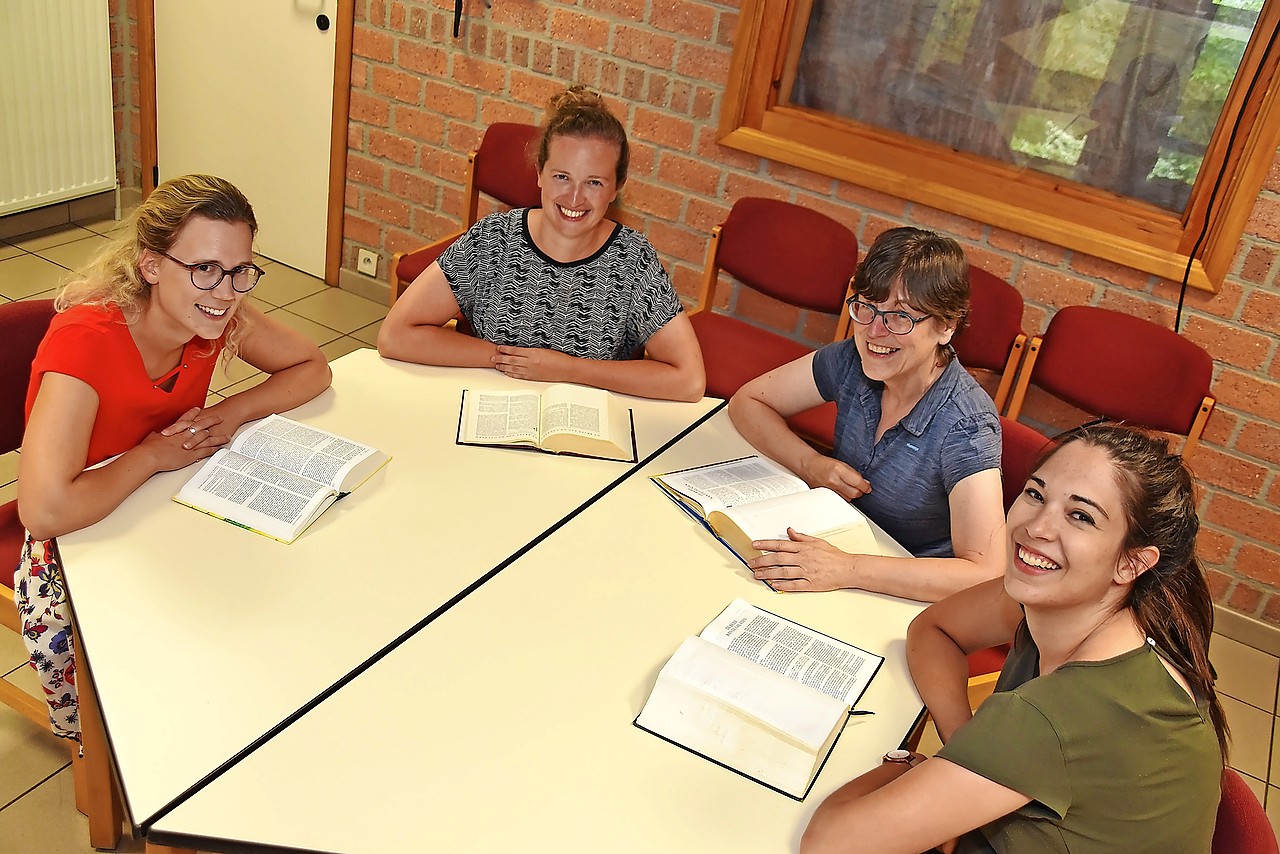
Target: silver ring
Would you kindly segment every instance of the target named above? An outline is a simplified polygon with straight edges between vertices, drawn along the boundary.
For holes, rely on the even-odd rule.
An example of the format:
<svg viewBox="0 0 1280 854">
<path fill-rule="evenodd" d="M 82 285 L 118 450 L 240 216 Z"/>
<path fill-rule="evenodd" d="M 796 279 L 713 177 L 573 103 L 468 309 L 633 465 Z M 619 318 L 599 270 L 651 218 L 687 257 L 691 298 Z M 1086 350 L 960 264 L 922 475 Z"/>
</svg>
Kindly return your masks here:
<svg viewBox="0 0 1280 854">
<path fill-rule="evenodd" d="M 188 428 L 188 432 L 194 435 L 195 434 L 199 432 L 198 428 L 194 426 Z"/>
</svg>

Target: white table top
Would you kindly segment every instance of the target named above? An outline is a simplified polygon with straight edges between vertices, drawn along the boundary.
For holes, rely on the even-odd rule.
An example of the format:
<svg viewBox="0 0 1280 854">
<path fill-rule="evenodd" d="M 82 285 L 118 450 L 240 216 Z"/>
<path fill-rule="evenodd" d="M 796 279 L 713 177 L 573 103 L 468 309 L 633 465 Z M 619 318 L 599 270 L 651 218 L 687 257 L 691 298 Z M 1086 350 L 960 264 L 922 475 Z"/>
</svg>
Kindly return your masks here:
<svg viewBox="0 0 1280 854">
<path fill-rule="evenodd" d="M 588 851 L 741 852 L 793 850 L 813 808 L 834 788 L 878 763 L 883 751 L 898 746 L 922 707 L 905 666 L 905 627 L 923 605 L 869 593 L 775 594 L 754 580 L 736 559 L 643 477 L 623 483 L 368 670 L 152 825 L 153 838 L 174 844 L 191 837 L 231 839 L 255 844 L 335 851 Z M 807 800 L 801 804 L 632 727 L 660 668 L 685 637 L 699 633 L 735 596 L 885 656 L 886 661 L 857 707 L 877 714 L 852 718 Z M 647 466 L 644 474 L 655 474 L 752 452 L 722 411 Z M 884 552 L 903 554 L 886 536 Z"/>
<path fill-rule="evenodd" d="M 195 468 L 155 476 L 103 522 L 58 539 L 79 631 L 78 653 L 87 654 L 131 818 L 141 822 L 426 617 L 635 468 L 631 464 L 454 444 L 461 390 L 529 387 L 491 370 L 434 368 L 384 360 L 371 350 L 360 350 L 334 362 L 334 387 L 289 415 L 391 453 L 391 462 L 351 495 L 334 505 L 291 546 L 255 535 L 169 500 Z M 632 399 L 641 461 L 720 404 L 714 398 L 691 404 Z"/>
</svg>

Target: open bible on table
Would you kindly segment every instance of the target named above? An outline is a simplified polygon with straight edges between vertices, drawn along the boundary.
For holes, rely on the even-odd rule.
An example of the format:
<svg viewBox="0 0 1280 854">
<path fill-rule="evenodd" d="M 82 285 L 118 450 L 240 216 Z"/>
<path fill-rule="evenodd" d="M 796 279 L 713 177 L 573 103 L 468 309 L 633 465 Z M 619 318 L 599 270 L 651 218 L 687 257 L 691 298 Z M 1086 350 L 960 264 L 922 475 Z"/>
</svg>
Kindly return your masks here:
<svg viewBox="0 0 1280 854">
<path fill-rule="evenodd" d="M 825 540 L 843 551 L 853 554 L 878 553 L 874 533 L 865 515 L 833 491 L 822 487 L 811 489 L 805 482 L 777 464 L 763 457 L 751 456 L 655 476 L 651 479 L 683 509 L 706 527 L 744 562 L 763 554 L 751 545 L 752 541 L 768 539 L 786 540 L 788 528 Z"/>
<path fill-rule="evenodd" d="M 216 452 L 182 488 L 173 500 L 228 522 L 282 542 L 291 543 L 336 500 L 361 485 L 390 459 L 384 452 L 320 429 L 274 414 L 243 430 L 229 446 Z"/>
<path fill-rule="evenodd" d="M 685 640 L 662 669 L 635 725 L 668 741 L 797 800 L 804 799 L 833 748 L 854 706 L 884 662 L 884 658 L 736 599 L 700 635 Z"/>
<path fill-rule="evenodd" d="M 554 384 L 541 391 L 526 390 L 509 392 L 472 390 L 463 391 L 456 444 L 485 445 L 630 462 L 638 461 L 632 411 L 608 391 L 569 384 Z"/>
</svg>

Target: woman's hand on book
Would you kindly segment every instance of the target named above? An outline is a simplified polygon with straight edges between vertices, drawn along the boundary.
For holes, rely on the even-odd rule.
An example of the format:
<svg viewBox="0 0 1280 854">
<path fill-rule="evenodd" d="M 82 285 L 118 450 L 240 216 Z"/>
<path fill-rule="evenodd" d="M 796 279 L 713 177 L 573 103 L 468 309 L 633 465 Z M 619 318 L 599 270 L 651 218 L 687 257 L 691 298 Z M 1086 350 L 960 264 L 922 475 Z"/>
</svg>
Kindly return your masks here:
<svg viewBox="0 0 1280 854">
<path fill-rule="evenodd" d="M 791 592 L 814 592 L 834 590 L 853 586 L 853 556 L 833 546 L 824 540 L 804 534 L 788 527 L 788 540 L 755 540 L 752 546 L 768 553 L 749 561 L 748 565 L 757 580 L 765 581 L 776 590 Z"/>
<path fill-rule="evenodd" d="M 811 456 L 805 459 L 802 464 L 802 469 L 799 473 L 809 486 L 829 488 L 847 500 L 851 501 L 868 493 L 872 490 L 870 482 L 851 466 L 839 460 L 821 453 L 814 452 Z"/>
</svg>

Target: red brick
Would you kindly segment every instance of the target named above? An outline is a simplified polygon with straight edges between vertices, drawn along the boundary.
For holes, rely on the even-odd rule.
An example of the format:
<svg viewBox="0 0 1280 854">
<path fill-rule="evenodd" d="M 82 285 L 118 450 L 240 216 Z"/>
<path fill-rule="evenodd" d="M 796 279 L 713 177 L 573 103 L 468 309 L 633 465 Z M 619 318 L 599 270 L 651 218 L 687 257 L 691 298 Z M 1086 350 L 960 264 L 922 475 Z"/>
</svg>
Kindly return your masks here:
<svg viewBox="0 0 1280 854">
<path fill-rule="evenodd" d="M 565 82 L 513 69 L 510 73 L 509 88 L 509 96 L 519 103 L 534 105 L 540 108 L 545 106 L 552 95 L 563 90 L 565 86 Z"/>
<path fill-rule="evenodd" d="M 558 8 L 552 11 L 548 34 L 555 42 L 576 44 L 601 52 L 607 50 L 609 34 L 609 25 L 607 21 L 566 8 Z"/>
<path fill-rule="evenodd" d="M 478 99 L 475 94 L 459 89 L 452 84 L 435 81 L 427 81 L 422 102 L 427 108 L 449 116 L 468 121 L 474 121 L 477 115 Z"/>
<path fill-rule="evenodd" d="M 1012 283 L 1015 279 L 1013 271 L 1015 260 L 1001 253 L 996 253 L 985 247 L 966 245 L 964 249 L 965 255 L 969 263 L 986 271 L 1007 282 Z"/>
<path fill-rule="evenodd" d="M 1245 226 L 1245 233 L 1274 242 L 1280 241 L 1280 198 L 1271 193 L 1264 191 L 1259 197 Z"/>
<path fill-rule="evenodd" d="M 708 235 L 656 220 L 649 224 L 644 233 L 662 255 L 684 260 L 694 264 L 704 263 L 708 242 Z"/>
<path fill-rule="evenodd" d="M 382 223 L 407 227 L 410 222 L 410 206 L 402 201 L 380 193 L 370 192 L 365 194 L 364 203 L 364 210 L 366 214 Z"/>
<path fill-rule="evenodd" d="M 1238 371 L 1234 369 L 1229 368 L 1222 371 L 1215 381 L 1213 388 L 1219 404 L 1227 406 L 1275 422 L 1280 421 L 1280 383 L 1263 380 Z"/>
<path fill-rule="evenodd" d="M 910 219 L 918 226 L 952 237 L 965 237 L 976 240 L 981 238 L 985 227 L 981 223 L 918 203 L 911 206 Z"/>
<path fill-rule="evenodd" d="M 632 124 L 632 133 L 636 138 L 650 141 L 656 144 L 684 152 L 692 147 L 694 129 L 692 123 L 685 119 L 664 114 L 646 107 L 637 107 Z"/>
<path fill-rule="evenodd" d="M 655 32 L 625 25 L 617 25 L 614 29 L 612 55 L 619 59 L 634 62 L 667 72 L 673 68 L 676 45 L 675 39 Z"/>
<path fill-rule="evenodd" d="M 1201 561 L 1216 564 L 1225 563 L 1236 543 L 1236 538 L 1226 533 L 1206 527 L 1202 527 L 1197 537 L 1197 554 Z"/>
<path fill-rule="evenodd" d="M 782 183 L 797 187 L 818 194 L 830 196 L 834 186 L 834 179 L 811 171 L 776 161 L 767 161 L 766 169 L 770 177 Z"/>
<path fill-rule="evenodd" d="M 350 119 L 381 127 L 387 127 L 389 122 L 390 106 L 384 99 L 358 92 L 352 92 L 350 96 Z"/>
<path fill-rule="evenodd" d="M 700 40 L 709 40 L 715 31 L 716 11 L 703 3 L 688 2 L 688 0 L 652 0 L 648 19 L 650 24 L 663 30 L 674 34 L 691 36 Z"/>
<path fill-rule="evenodd" d="M 1228 445 L 1230 438 L 1234 435 L 1240 420 L 1236 415 L 1220 407 L 1215 407 L 1205 427 L 1202 437 L 1202 441 L 1221 446 Z"/>
<path fill-rule="evenodd" d="M 740 198 L 755 197 L 770 198 L 787 201 L 788 194 L 786 190 L 774 183 L 751 176 L 731 172 L 726 174 L 724 185 L 724 198 L 732 203 Z"/>
<path fill-rule="evenodd" d="M 403 170 L 392 170 L 389 177 L 388 188 L 393 195 L 417 205 L 435 206 L 438 182 L 423 177 Z"/>
<path fill-rule="evenodd" d="M 987 242 L 992 248 L 1004 250 L 1028 260 L 1050 265 L 1060 264 L 1066 256 L 1066 250 L 1054 245 L 1015 233 L 992 227 Z"/>
<path fill-rule="evenodd" d="M 538 123 L 538 116 L 533 110 L 516 105 L 501 97 L 484 98 L 481 104 L 481 120 L 485 127 L 499 121 L 522 122 L 532 124 Z"/>
<path fill-rule="evenodd" d="M 1261 490 L 1269 472 L 1268 467 L 1243 459 L 1238 456 L 1219 451 L 1210 446 L 1202 444 L 1193 452 L 1194 468 L 1200 480 L 1249 498 L 1261 497 Z"/>
<path fill-rule="evenodd" d="M 388 34 L 368 27 L 356 26 L 353 36 L 353 54 L 386 63 L 392 62 L 394 58 L 394 38 Z"/>
<path fill-rule="evenodd" d="M 674 264 L 669 272 L 677 293 L 687 301 L 692 300 L 700 285 L 703 271 L 700 267 L 696 269 L 684 264 Z"/>
<path fill-rule="evenodd" d="M 1276 465 L 1280 465 L 1280 430 L 1273 426 L 1256 421 L 1252 421 L 1245 424 L 1235 444 L 1235 449 L 1240 452 Z"/>
<path fill-rule="evenodd" d="M 1106 289 L 1098 305 L 1101 307 L 1146 320 L 1161 327 L 1172 329 L 1175 313 L 1174 307 L 1152 300 L 1149 296 L 1122 289 Z"/>
<path fill-rule="evenodd" d="M 416 144 L 410 139 L 378 130 L 373 130 L 369 136 L 369 153 L 374 156 L 384 158 L 403 165 L 413 165 L 416 159 Z"/>
<path fill-rule="evenodd" d="M 1082 275 L 1101 279 L 1124 288 L 1145 292 L 1149 290 L 1152 284 L 1152 275 L 1116 263 L 1076 252 L 1071 258 L 1069 265 L 1072 270 Z"/>
<path fill-rule="evenodd" d="M 837 315 L 828 314 L 814 311 L 807 311 L 803 313 L 801 332 L 801 338 L 815 348 L 831 343 L 834 339 L 839 319 Z"/>
<path fill-rule="evenodd" d="M 702 160 L 671 153 L 664 153 L 661 158 L 657 176 L 660 181 L 694 195 L 705 196 L 713 196 L 717 194 L 722 173 L 718 167 Z"/>
<path fill-rule="evenodd" d="M 443 118 L 436 114 L 422 109 L 404 106 L 397 106 L 394 117 L 394 128 L 400 134 L 437 145 L 443 143 L 445 122 Z"/>
<path fill-rule="evenodd" d="M 348 153 L 346 169 L 347 176 L 352 182 L 374 187 L 383 187 L 385 180 L 385 169 L 383 165 L 374 160 L 361 156 Z"/>
<path fill-rule="evenodd" d="M 717 101 L 718 97 L 718 91 L 698 86 L 693 95 L 693 101 L 690 111 L 692 117 L 698 119 L 707 119 L 718 113 Z"/>
<path fill-rule="evenodd" d="M 1272 278 L 1271 272 L 1274 266 L 1277 255 L 1273 249 L 1260 246 L 1254 246 L 1246 250 L 1240 271 L 1240 277 L 1249 282 L 1260 283 L 1268 281 Z"/>
<path fill-rule="evenodd" d="M 1091 305 L 1100 291 L 1097 286 L 1055 269 L 1034 265 L 1023 264 L 1016 286 L 1023 294 L 1025 299 L 1039 302 L 1058 308 L 1070 305 Z"/>
<path fill-rule="evenodd" d="M 715 127 L 705 126 L 697 127 L 697 146 L 692 153 L 696 155 L 718 163 L 723 166 L 735 168 L 750 172 L 756 172 L 764 161 L 757 155 L 722 145 L 717 140 Z"/>
<path fill-rule="evenodd" d="M 407 29 L 407 33 L 419 39 L 426 39 L 428 32 L 428 10 L 420 8 L 415 8 L 410 10 L 409 23 Z"/>
<path fill-rule="evenodd" d="M 795 194 L 794 203 L 822 214 L 843 225 L 856 237 L 857 231 L 860 224 L 860 211 L 831 201 L 829 196 L 812 195 L 801 192 Z"/>
<path fill-rule="evenodd" d="M 1217 361 L 1248 370 L 1257 370 L 1263 367 L 1269 355 L 1275 339 L 1196 314 L 1184 318 L 1184 336 L 1202 347 Z"/>
<path fill-rule="evenodd" d="M 531 48 L 531 43 L 528 37 L 512 35 L 510 43 L 510 63 L 515 66 L 528 67 Z"/>
<path fill-rule="evenodd" d="M 380 27 L 385 26 L 387 13 L 385 0 L 370 0 L 369 5 L 367 19 L 370 22 Z"/>
<path fill-rule="evenodd" d="M 395 1 L 391 6 L 389 20 L 389 25 L 390 29 L 401 32 L 406 31 L 407 16 L 405 8 L 403 4 Z"/>
<path fill-rule="evenodd" d="M 1280 597 L 1272 596 L 1268 598 L 1259 617 L 1263 621 L 1273 625 L 1280 625 Z"/>
<path fill-rule="evenodd" d="M 416 75 L 389 68 L 373 67 L 371 86 L 374 92 L 405 103 L 416 104 L 422 104 L 422 79 Z"/>
<path fill-rule="evenodd" d="M 801 310 L 795 307 L 744 287 L 738 286 L 734 314 L 741 319 L 763 326 L 788 337 L 793 335 L 799 324 Z"/>
<path fill-rule="evenodd" d="M 642 22 L 646 4 L 646 0 L 582 0 L 582 7 L 587 10 L 598 12 L 604 16 L 637 22 Z"/>
<path fill-rule="evenodd" d="M 679 75 L 707 82 L 714 85 L 723 86 L 727 81 L 732 52 L 725 48 L 686 43 L 680 45 L 676 71 Z"/>
<path fill-rule="evenodd" d="M 725 220 L 729 214 L 730 206 L 722 203 L 717 199 L 709 199 L 689 198 L 687 205 L 685 223 L 695 230 L 705 232 L 709 236 L 711 229 Z"/>
<path fill-rule="evenodd" d="M 459 55 L 454 58 L 453 75 L 456 84 L 498 95 L 505 90 L 506 69 L 500 64 L 476 57 Z"/>
<path fill-rule="evenodd" d="M 717 30 L 716 42 L 723 46 L 732 47 L 736 34 L 739 16 L 736 12 L 726 10 L 721 13 L 719 24 Z"/>
<path fill-rule="evenodd" d="M 397 59 L 400 67 L 431 77 L 440 77 L 447 76 L 449 55 L 446 51 L 434 45 L 426 44 L 412 38 L 400 38 L 398 42 Z M 471 58 L 461 54 L 458 59 Z"/>
<path fill-rule="evenodd" d="M 900 198 L 854 184 L 843 182 L 837 182 L 836 193 L 837 198 L 862 208 L 898 218 L 905 218 L 909 203 Z"/>
<path fill-rule="evenodd" d="M 1263 186 L 1263 190 L 1276 192 L 1280 192 L 1280 152 L 1279 150 L 1271 162 Z"/>
<path fill-rule="evenodd" d="M 1252 327 L 1274 335 L 1280 335 L 1280 294 L 1262 290 L 1255 290 L 1248 294 L 1239 321 Z"/>
<path fill-rule="evenodd" d="M 548 29 L 548 19 L 547 4 L 528 2 L 509 2 L 496 2 L 489 8 L 489 15 L 494 25 L 507 27 L 524 32 L 542 33 Z"/>
<path fill-rule="evenodd" d="M 1206 521 L 1234 531 L 1245 532 L 1252 538 L 1273 544 L 1280 544 L 1280 514 L 1271 506 L 1265 507 L 1255 503 L 1219 492 L 1212 495 L 1205 515 Z M 1280 574 L 1280 565 L 1276 570 Z"/>
<path fill-rule="evenodd" d="M 638 102 L 643 100 L 643 94 L 645 83 L 645 71 L 638 66 L 625 66 L 622 71 L 621 88 L 617 93 L 628 102 Z"/>
<path fill-rule="evenodd" d="M 1273 587 L 1280 586 L 1280 552 L 1273 548 L 1269 549 L 1251 543 L 1243 543 L 1235 560 L 1235 570 L 1240 574 Z"/>
<path fill-rule="evenodd" d="M 1262 595 L 1261 591 L 1256 588 L 1244 583 L 1237 583 L 1228 598 L 1227 603 L 1231 608 L 1239 612 L 1250 615 L 1256 613 L 1261 603 Z"/>
<path fill-rule="evenodd" d="M 362 243 L 368 246 L 379 246 L 381 241 L 380 227 L 379 223 L 354 213 L 348 210 L 344 213 L 343 228 L 344 240 Z"/>
<path fill-rule="evenodd" d="M 879 235 L 891 229 L 905 225 L 904 222 L 891 220 L 879 215 L 875 212 L 871 212 L 867 216 L 862 228 L 858 233 L 860 246 L 864 252 L 871 246 Z"/>
<path fill-rule="evenodd" d="M 554 60 L 555 76 L 562 80 L 577 80 L 577 64 L 578 54 L 575 49 L 563 46 L 556 46 L 554 53 Z"/>
<path fill-rule="evenodd" d="M 1243 289 L 1240 284 L 1227 279 L 1217 294 L 1190 287 L 1186 291 L 1184 311 L 1197 311 L 1228 319 L 1233 318 L 1243 298 Z M 1181 288 L 1179 284 L 1160 279 L 1150 293 L 1155 298 L 1176 306 Z"/>
<path fill-rule="evenodd" d="M 683 194 L 640 179 L 632 178 L 627 181 L 625 199 L 627 206 L 661 218 L 668 221 L 675 221 L 678 217 L 684 196 Z"/>
<path fill-rule="evenodd" d="M 1268 494 L 1268 503 L 1272 506 L 1280 506 L 1280 478 L 1277 478 L 1272 484 Z"/>
</svg>

